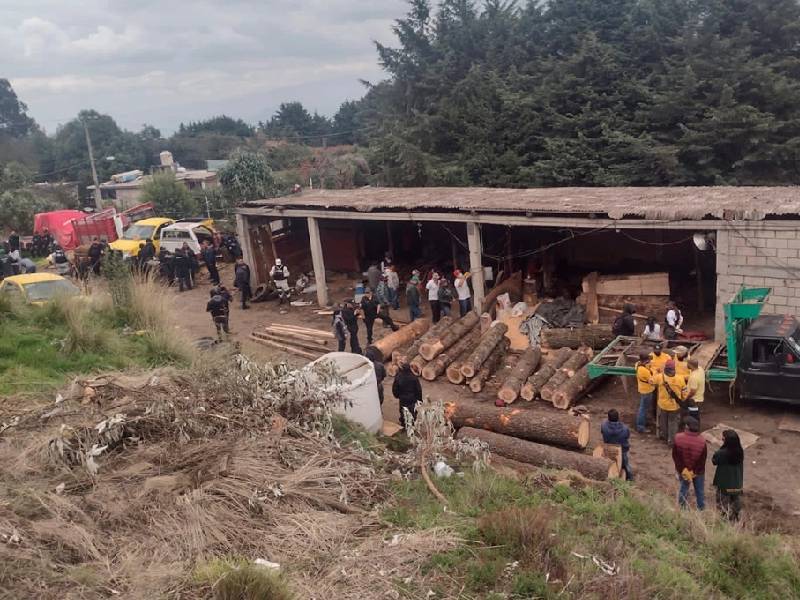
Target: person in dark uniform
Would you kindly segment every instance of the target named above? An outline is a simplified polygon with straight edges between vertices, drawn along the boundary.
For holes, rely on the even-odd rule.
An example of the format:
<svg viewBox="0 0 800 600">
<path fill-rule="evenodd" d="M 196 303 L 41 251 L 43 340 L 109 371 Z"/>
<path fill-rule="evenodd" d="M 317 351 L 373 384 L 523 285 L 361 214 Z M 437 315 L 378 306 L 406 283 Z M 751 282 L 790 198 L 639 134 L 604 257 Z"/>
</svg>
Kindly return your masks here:
<svg viewBox="0 0 800 600">
<path fill-rule="evenodd" d="M 42 256 L 42 236 L 38 232 L 34 232 L 32 239 L 32 246 L 31 250 L 34 257 L 38 257 Z"/>
<path fill-rule="evenodd" d="M 347 327 L 342 317 L 341 305 L 334 312 L 332 323 L 333 332 L 338 344 L 338 352 L 344 352 L 346 348 L 347 336 Z"/>
<path fill-rule="evenodd" d="M 382 356 L 376 348 L 371 347 L 366 350 L 365 355 L 372 363 L 375 370 L 377 387 L 380 404 L 382 405 L 384 400 L 384 387 L 383 383 L 387 373 Z"/>
<path fill-rule="evenodd" d="M 169 251 L 162 247 L 159 252 L 160 274 L 163 279 L 168 282 L 168 286 L 172 286 L 175 278 L 174 259 L 173 255 Z"/>
<path fill-rule="evenodd" d="M 624 305 L 622 314 L 616 318 L 612 326 L 612 334 L 616 336 L 635 336 L 635 321 L 634 317 L 635 309 L 634 305 L 628 303 Z"/>
<path fill-rule="evenodd" d="M 103 246 L 97 237 L 94 237 L 88 250 L 88 254 L 91 270 L 96 275 L 100 275 L 100 268 L 103 251 Z"/>
<path fill-rule="evenodd" d="M 399 400 L 400 420 L 400 424 L 406 429 L 406 410 L 410 415 L 413 421 L 416 417 L 416 407 L 418 403 L 422 401 L 422 391 L 420 382 L 417 376 L 412 372 L 409 364 L 405 362 L 400 366 L 400 370 L 393 383 L 392 388 L 392 394 Z"/>
<path fill-rule="evenodd" d="M 241 293 L 242 309 L 249 309 L 247 302 L 252 296 L 250 281 L 251 281 L 251 276 L 250 267 L 244 262 L 243 258 L 239 257 L 236 262 L 234 283 L 234 287 L 238 289 Z"/>
<path fill-rule="evenodd" d="M 153 260 L 156 256 L 156 249 L 152 240 L 151 239 L 147 239 L 140 251 L 139 255 L 140 265 L 144 267 L 149 261 Z"/>
<path fill-rule="evenodd" d="M 53 236 L 49 231 L 50 230 L 44 227 L 42 238 L 42 252 L 41 256 L 46 256 L 50 254 L 55 240 Z"/>
<path fill-rule="evenodd" d="M 20 251 L 20 237 L 15 230 L 12 229 L 8 238 L 8 252 Z"/>
<path fill-rule="evenodd" d="M 342 311 L 342 318 L 348 331 L 350 338 L 350 344 L 351 352 L 355 354 L 362 354 L 362 352 L 358 338 L 358 320 L 354 303 L 349 301 L 344 304 Z"/>
<path fill-rule="evenodd" d="M 210 299 L 207 305 L 206 311 L 210 313 L 217 332 L 218 339 L 222 340 L 222 334 L 230 335 L 229 324 L 229 303 L 231 298 L 229 293 L 225 290 L 215 286 L 211 291 Z"/>
<path fill-rule="evenodd" d="M 373 344 L 373 327 L 376 319 L 381 319 L 385 326 L 390 327 L 394 330 L 398 330 L 390 316 L 388 304 L 380 304 L 370 288 L 362 298 L 360 305 L 364 318 L 367 335 L 367 344 Z"/>
<path fill-rule="evenodd" d="M 179 292 L 192 289 L 191 276 L 191 269 L 189 260 L 181 248 L 175 251 L 174 263 L 175 267 L 175 275 L 178 280 L 179 286 Z"/>
<path fill-rule="evenodd" d="M 213 285 L 218 286 L 220 283 L 220 278 L 216 263 L 216 250 L 211 242 L 205 241 L 201 251 L 201 255 L 209 274 L 210 279 Z"/>
</svg>

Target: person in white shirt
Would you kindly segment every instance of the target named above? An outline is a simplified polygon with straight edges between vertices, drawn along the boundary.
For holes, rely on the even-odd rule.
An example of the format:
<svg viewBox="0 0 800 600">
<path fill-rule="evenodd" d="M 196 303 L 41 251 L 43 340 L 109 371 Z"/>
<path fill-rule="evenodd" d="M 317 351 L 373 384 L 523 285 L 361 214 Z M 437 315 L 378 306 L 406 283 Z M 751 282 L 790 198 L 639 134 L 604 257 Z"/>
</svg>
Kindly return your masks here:
<svg viewBox="0 0 800 600">
<path fill-rule="evenodd" d="M 667 307 L 668 308 L 665 319 L 666 325 L 664 333 L 664 337 L 669 340 L 673 340 L 677 338 L 678 334 L 683 333 L 682 327 L 684 320 L 681 312 L 674 301 L 669 301 Z"/>
<path fill-rule="evenodd" d="M 399 286 L 400 284 L 399 277 L 394 266 L 390 265 L 386 270 L 384 274 L 386 277 L 389 294 L 389 303 L 394 310 L 398 310 L 400 308 L 399 299 Z"/>
<path fill-rule="evenodd" d="M 660 341 L 662 340 L 661 333 L 661 327 L 656 321 L 655 317 L 650 316 L 647 320 L 643 333 L 644 340 Z"/>
<path fill-rule="evenodd" d="M 457 268 L 454 272 L 455 281 L 454 284 L 457 294 L 460 310 L 460 316 L 462 317 L 472 310 L 471 293 L 468 282 L 470 276 L 469 272 L 465 274 Z"/>
<path fill-rule="evenodd" d="M 441 317 L 441 307 L 438 299 L 439 287 L 439 280 L 440 278 L 438 274 L 434 272 L 431 278 L 426 285 L 426 289 L 428 292 L 428 298 L 432 313 L 432 322 L 437 323 Z"/>
</svg>

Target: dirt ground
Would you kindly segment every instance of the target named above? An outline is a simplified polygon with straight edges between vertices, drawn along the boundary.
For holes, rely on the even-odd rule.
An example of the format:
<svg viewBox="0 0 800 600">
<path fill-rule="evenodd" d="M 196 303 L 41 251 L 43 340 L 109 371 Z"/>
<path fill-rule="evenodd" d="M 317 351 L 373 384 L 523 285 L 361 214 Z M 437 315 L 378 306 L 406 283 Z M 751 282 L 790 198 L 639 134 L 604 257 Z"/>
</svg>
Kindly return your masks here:
<svg viewBox="0 0 800 600">
<path fill-rule="evenodd" d="M 775 405 L 730 405 L 727 386 L 716 384 L 708 392 L 702 415 L 703 431 L 721 423 L 756 434 L 760 439 L 745 451 L 745 505 L 757 518 L 758 529 L 800 530 L 800 526 L 794 524 L 800 514 L 800 472 L 791 461 L 800 438 L 800 433 L 777 430 L 778 423 L 784 414 L 800 415 L 800 408 Z M 678 493 L 670 450 L 652 434 L 636 434 L 633 427 L 638 404 L 633 382 L 629 382 L 630 392 L 626 393 L 620 378 L 611 378 L 599 385 L 583 403 L 588 409 L 593 422 L 591 446 L 600 441 L 599 426 L 609 408 L 617 408 L 632 431 L 631 461 L 638 485 L 659 489 L 668 494 Z M 248 340 L 250 332 L 269 323 L 287 323 L 328 330 L 330 326 L 330 316 L 315 315 L 316 305 L 308 307 L 279 307 L 275 301 L 251 305 L 251 310 L 242 311 L 237 303 L 232 304 L 231 327 L 235 341 L 240 342 L 243 353 L 257 360 L 283 360 L 297 366 L 304 364 L 305 359 L 268 348 Z M 214 335 L 212 321 L 205 311 L 210 285 L 202 273 L 198 287 L 193 291 L 180 294 L 176 291 L 176 324 L 194 338 Z M 474 395 L 465 387 L 438 381 L 423 383 L 424 394 L 447 401 L 456 399 L 492 402 L 497 388 L 496 382 L 479 395 Z M 337 301 L 353 295 L 352 282 L 341 278 L 329 283 L 332 300 Z M 391 381 L 390 377 L 386 382 L 386 401 L 383 408 L 385 419 L 397 422 L 399 406 L 390 394 Z M 710 447 L 706 485 L 707 503 L 713 504 L 711 453 L 717 448 Z M 523 402 L 522 407 L 542 411 L 554 409 L 540 403 L 531 405 Z M 232 268 L 227 265 L 222 272 L 223 282 L 229 284 L 232 279 Z M 407 310 L 393 311 L 393 315 L 407 320 Z M 376 337 L 383 336 L 384 330 L 376 324 Z M 363 348 L 366 341 L 362 327 L 360 340 Z"/>
</svg>

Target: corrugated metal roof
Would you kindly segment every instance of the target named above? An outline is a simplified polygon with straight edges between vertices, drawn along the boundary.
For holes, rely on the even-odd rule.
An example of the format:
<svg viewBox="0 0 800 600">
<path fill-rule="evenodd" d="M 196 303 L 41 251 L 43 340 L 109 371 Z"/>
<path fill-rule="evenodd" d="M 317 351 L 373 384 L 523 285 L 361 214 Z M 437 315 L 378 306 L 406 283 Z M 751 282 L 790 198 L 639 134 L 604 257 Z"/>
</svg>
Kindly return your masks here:
<svg viewBox="0 0 800 600">
<path fill-rule="evenodd" d="M 554 188 L 513 189 L 505 188 L 390 188 L 368 187 L 352 190 L 314 190 L 284 197 L 248 202 L 247 207 L 275 207 L 369 212 L 374 211 L 412 211 L 538 214 L 597 215 L 614 219 L 637 218 L 656 220 L 699 220 L 704 218 L 758 220 L 771 216 L 800 216 L 800 186 L 784 187 L 654 187 Z"/>
</svg>

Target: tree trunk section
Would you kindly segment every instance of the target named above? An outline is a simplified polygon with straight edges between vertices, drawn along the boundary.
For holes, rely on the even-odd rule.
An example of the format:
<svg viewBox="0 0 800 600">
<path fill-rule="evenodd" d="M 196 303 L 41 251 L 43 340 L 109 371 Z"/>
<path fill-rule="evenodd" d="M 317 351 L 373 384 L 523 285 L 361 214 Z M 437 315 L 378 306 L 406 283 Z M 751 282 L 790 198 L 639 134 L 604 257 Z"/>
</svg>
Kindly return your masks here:
<svg viewBox="0 0 800 600">
<path fill-rule="evenodd" d="M 619 470 L 616 464 L 611 460 L 591 456 L 492 432 L 468 427 L 464 427 L 459 430 L 456 436 L 458 439 L 475 438 L 486 443 L 491 452 L 507 458 L 525 463 L 533 464 L 541 467 L 573 470 L 589 478 L 602 481 L 619 477 Z"/>
<path fill-rule="evenodd" d="M 479 316 L 474 311 L 470 311 L 440 335 L 420 345 L 419 354 L 427 360 L 430 361 L 452 346 L 474 328 L 479 323 Z"/>
<path fill-rule="evenodd" d="M 395 377 L 398 374 L 399 370 L 399 364 L 397 363 L 390 363 L 390 364 L 386 366 L 386 368 L 387 376 L 391 377 Z"/>
<path fill-rule="evenodd" d="M 482 391 L 485 384 L 496 370 L 501 366 L 505 358 L 507 352 L 511 342 L 505 337 L 501 341 L 494 349 L 475 376 L 470 380 L 469 384 L 470 390 L 474 393 L 478 393 Z"/>
<path fill-rule="evenodd" d="M 419 348 L 423 343 L 440 335 L 454 322 L 451 316 L 446 316 L 441 318 L 439 322 L 433 325 L 429 330 L 419 337 L 404 351 L 398 351 L 397 362 L 411 362 L 419 353 Z M 393 357 L 394 360 L 394 352 Z"/>
<path fill-rule="evenodd" d="M 495 348 L 504 337 L 508 329 L 507 325 L 498 322 L 493 325 L 488 332 L 484 335 L 476 348 L 463 362 L 461 371 L 464 376 L 469 379 L 475 376 L 477 372 Z"/>
<path fill-rule="evenodd" d="M 582 328 L 562 328 L 546 329 L 542 331 L 542 344 L 552 349 L 567 348 L 576 349 L 582 346 L 587 346 L 596 350 L 601 350 L 608 346 L 617 337 L 612 334 L 611 325 L 601 324 L 596 325 L 588 325 Z"/>
<path fill-rule="evenodd" d="M 416 376 L 420 376 L 424 367 L 429 363 L 422 356 L 418 354 L 415 358 L 411 360 L 410 365 L 412 371 Z"/>
<path fill-rule="evenodd" d="M 457 342 L 448 349 L 440 354 L 432 361 L 422 369 L 422 377 L 428 381 L 432 381 L 444 373 L 448 366 L 459 358 L 472 351 L 480 339 L 481 336 L 479 327 L 473 327 L 473 329 Z"/>
<path fill-rule="evenodd" d="M 544 365 L 535 373 L 530 377 L 520 391 L 520 396 L 527 401 L 531 401 L 540 395 L 542 389 L 552 377 L 574 353 L 568 348 L 562 348 L 549 354 Z"/>
<path fill-rule="evenodd" d="M 507 408 L 497 409 L 489 404 L 472 401 L 462 401 L 447 404 L 446 413 L 455 428 L 470 427 L 487 430 L 522 439 L 561 446 L 581 450 L 587 447 L 590 435 L 590 422 L 588 418 L 554 411 L 534 410 L 527 408 Z"/>
<path fill-rule="evenodd" d="M 379 351 L 384 361 L 389 359 L 393 351 L 411 342 L 429 330 L 431 324 L 430 319 L 419 319 L 380 339 L 369 347 Z"/>
<path fill-rule="evenodd" d="M 521 356 L 498 392 L 498 399 L 504 402 L 506 405 L 511 404 L 517 400 L 522 387 L 530 375 L 535 371 L 539 364 L 541 359 L 541 350 L 537 347 L 530 347 Z"/>
<path fill-rule="evenodd" d="M 588 366 L 584 366 L 572 377 L 568 379 L 553 393 L 552 400 L 553 406 L 560 409 L 565 410 L 571 407 L 574 402 L 579 398 L 586 389 L 591 381 L 589 375 Z"/>
<path fill-rule="evenodd" d="M 591 350 L 587 348 L 581 348 L 573 353 L 573 354 L 564 364 L 547 382 L 542 388 L 540 392 L 542 399 L 552 403 L 554 392 L 559 388 L 581 368 L 590 360 L 590 356 Z"/>
<path fill-rule="evenodd" d="M 496 311 L 495 306 L 497 298 L 504 293 L 509 293 L 512 303 L 521 300 L 522 296 L 523 279 L 521 271 L 512 274 L 509 278 L 496 286 L 487 294 L 484 300 L 481 312 L 489 313 L 490 315 L 494 315 Z"/>
<path fill-rule="evenodd" d="M 488 331 L 494 321 L 492 317 L 489 313 L 483 312 L 480 317 L 480 326 L 482 334 L 484 334 Z"/>
<path fill-rule="evenodd" d="M 610 444 L 602 443 L 594 448 L 592 455 L 596 457 L 600 457 L 608 459 L 616 463 L 619 470 L 622 472 L 622 447 L 618 444 Z"/>
</svg>

